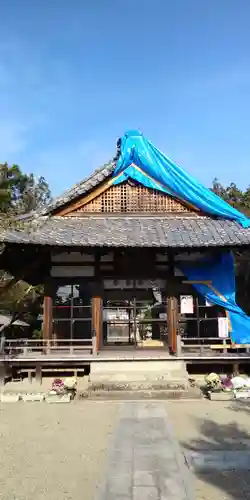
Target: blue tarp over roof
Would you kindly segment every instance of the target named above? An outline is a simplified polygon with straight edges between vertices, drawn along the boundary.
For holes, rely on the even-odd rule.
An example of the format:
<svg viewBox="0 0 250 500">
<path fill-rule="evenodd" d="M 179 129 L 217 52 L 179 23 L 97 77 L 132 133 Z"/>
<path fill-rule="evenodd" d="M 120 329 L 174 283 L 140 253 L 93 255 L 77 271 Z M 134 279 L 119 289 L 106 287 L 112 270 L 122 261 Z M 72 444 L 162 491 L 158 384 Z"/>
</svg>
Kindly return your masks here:
<svg viewBox="0 0 250 500">
<path fill-rule="evenodd" d="M 149 188 L 157 189 L 173 196 L 199 209 L 206 214 L 226 219 L 237 221 L 243 228 L 250 227 L 250 219 L 232 207 L 210 190 L 206 188 L 190 175 L 161 152 L 138 131 L 130 131 L 125 133 L 121 140 L 121 153 L 114 172 L 114 184 L 118 184 L 130 178 Z"/>
</svg>

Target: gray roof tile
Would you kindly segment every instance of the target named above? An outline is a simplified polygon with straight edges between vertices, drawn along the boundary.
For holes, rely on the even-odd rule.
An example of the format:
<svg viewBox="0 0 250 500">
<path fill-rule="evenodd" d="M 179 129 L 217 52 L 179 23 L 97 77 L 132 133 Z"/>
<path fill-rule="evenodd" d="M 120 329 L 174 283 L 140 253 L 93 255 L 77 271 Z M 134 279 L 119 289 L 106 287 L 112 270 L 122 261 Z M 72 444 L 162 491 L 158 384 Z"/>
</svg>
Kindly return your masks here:
<svg viewBox="0 0 250 500">
<path fill-rule="evenodd" d="M 236 222 L 206 217 L 188 216 L 126 216 L 105 216 L 74 217 L 40 217 L 33 222 L 34 227 L 27 232 L 21 231 L 4 231 L 0 236 L 0 241 L 4 242 L 30 244 L 68 246 L 88 246 L 137 247 L 182 247 L 227 246 L 250 245 L 250 229 L 244 229 Z"/>
<path fill-rule="evenodd" d="M 43 215 L 51 213 L 55 210 L 58 209 L 66 204 L 88 192 L 102 182 L 111 175 L 115 168 L 115 161 L 111 161 L 100 168 L 94 171 L 91 175 L 87 177 L 83 180 L 75 185 L 71 188 L 58 197 L 54 199 L 51 203 L 41 210 L 40 210 L 35 214 L 39 215 Z"/>
</svg>

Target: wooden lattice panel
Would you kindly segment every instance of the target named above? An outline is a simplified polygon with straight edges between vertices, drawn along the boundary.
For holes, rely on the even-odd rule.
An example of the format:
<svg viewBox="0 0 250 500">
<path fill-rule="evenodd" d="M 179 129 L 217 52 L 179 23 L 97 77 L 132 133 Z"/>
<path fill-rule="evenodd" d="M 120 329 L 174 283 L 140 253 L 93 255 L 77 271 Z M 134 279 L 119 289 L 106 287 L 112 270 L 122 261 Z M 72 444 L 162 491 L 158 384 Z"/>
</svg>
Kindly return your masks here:
<svg viewBox="0 0 250 500">
<path fill-rule="evenodd" d="M 83 205 L 78 208 L 74 213 L 119 213 L 164 213 L 168 212 L 177 213 L 190 213 L 191 210 L 170 196 L 164 194 L 156 190 L 152 190 L 140 185 L 131 185 L 126 183 L 114 186 L 112 186 L 95 198 L 85 204 L 83 198 Z"/>
</svg>

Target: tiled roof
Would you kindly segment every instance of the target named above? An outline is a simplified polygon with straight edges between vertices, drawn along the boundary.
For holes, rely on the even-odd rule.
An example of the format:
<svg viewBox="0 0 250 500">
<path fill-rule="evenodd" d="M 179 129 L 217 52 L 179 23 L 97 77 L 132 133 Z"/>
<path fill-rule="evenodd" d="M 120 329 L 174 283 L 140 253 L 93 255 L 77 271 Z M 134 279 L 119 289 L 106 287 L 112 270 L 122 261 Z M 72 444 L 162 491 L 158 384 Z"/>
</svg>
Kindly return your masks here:
<svg viewBox="0 0 250 500">
<path fill-rule="evenodd" d="M 71 188 L 58 197 L 53 200 L 50 204 L 40 211 L 38 211 L 38 215 L 43 215 L 51 213 L 55 210 L 63 206 L 73 200 L 85 194 L 92 189 L 102 182 L 111 175 L 114 170 L 115 166 L 115 161 L 111 161 L 100 168 L 96 170 L 89 176 L 82 181 L 75 185 Z"/>
<path fill-rule="evenodd" d="M 108 216 L 68 217 L 40 217 L 37 221 L 37 227 L 29 232 L 19 231 L 4 231 L 0 236 L 0 241 L 12 243 L 67 246 L 128 247 L 216 247 L 250 245 L 250 229 L 244 229 L 236 222 L 219 219 L 212 219 L 208 217 L 188 216 L 160 216 Z"/>
</svg>

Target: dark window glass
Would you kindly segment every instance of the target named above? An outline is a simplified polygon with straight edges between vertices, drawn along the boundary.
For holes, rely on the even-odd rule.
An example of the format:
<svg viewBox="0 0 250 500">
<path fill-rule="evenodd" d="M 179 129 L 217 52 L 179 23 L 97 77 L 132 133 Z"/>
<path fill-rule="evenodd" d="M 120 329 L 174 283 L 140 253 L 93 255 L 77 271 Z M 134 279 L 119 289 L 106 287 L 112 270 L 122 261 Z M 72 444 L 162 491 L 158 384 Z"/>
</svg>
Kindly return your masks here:
<svg viewBox="0 0 250 500">
<path fill-rule="evenodd" d="M 62 305 L 60 306 L 54 306 L 53 309 L 53 318 L 65 320 L 66 319 L 70 319 L 71 315 L 71 308 L 70 306 L 66 306 Z"/>
<path fill-rule="evenodd" d="M 87 321 L 75 320 L 72 323 L 72 338 L 77 340 L 78 339 L 91 339 L 92 335 L 91 326 L 91 321 Z"/>
<path fill-rule="evenodd" d="M 72 309 L 72 317 L 84 320 L 91 320 L 92 316 L 92 311 L 90 306 L 78 306 L 80 307 L 74 306 Z"/>
<path fill-rule="evenodd" d="M 58 340 L 63 339 L 70 339 L 71 337 L 71 322 L 66 320 L 67 321 L 57 320 L 59 321 L 55 320 L 53 322 L 53 336 L 55 336 Z"/>
<path fill-rule="evenodd" d="M 55 335 L 58 339 L 62 338 L 69 339 L 91 338 L 92 317 L 91 300 L 91 295 L 90 290 L 87 284 L 69 284 L 58 286 L 54 299 L 53 310 L 53 330 Z"/>
</svg>

